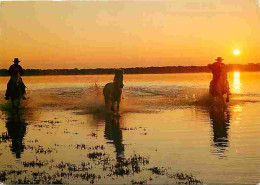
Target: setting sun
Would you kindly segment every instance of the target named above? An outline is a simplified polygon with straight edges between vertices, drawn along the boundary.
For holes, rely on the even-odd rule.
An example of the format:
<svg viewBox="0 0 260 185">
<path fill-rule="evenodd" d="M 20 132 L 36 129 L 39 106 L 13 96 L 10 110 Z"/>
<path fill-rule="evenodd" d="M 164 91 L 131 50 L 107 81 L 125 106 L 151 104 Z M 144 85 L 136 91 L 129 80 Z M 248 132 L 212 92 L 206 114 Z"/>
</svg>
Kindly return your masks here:
<svg viewBox="0 0 260 185">
<path fill-rule="evenodd" d="M 239 49 L 235 49 L 234 48 L 233 53 L 235 56 L 240 55 L 240 50 Z"/>
</svg>

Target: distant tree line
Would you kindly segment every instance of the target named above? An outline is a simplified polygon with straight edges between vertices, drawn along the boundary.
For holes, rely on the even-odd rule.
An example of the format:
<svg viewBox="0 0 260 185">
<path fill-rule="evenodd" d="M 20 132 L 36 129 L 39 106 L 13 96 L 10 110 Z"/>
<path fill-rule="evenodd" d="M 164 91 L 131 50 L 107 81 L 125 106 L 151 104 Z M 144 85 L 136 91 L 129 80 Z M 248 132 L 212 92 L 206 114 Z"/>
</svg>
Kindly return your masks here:
<svg viewBox="0 0 260 185">
<path fill-rule="evenodd" d="M 211 72 L 208 66 L 167 66 L 163 67 L 145 67 L 125 68 L 121 68 L 119 69 L 123 69 L 125 74 L 152 74 L 173 73 L 194 73 Z M 114 68 L 107 68 L 85 69 L 80 69 L 74 68 L 76 69 L 25 69 L 24 71 L 24 75 L 27 76 L 32 76 L 53 75 L 84 75 L 105 74 L 113 74 L 116 69 Z M 245 65 L 239 64 L 231 64 L 227 65 L 230 72 L 235 71 L 247 71 L 249 72 L 260 71 L 260 63 L 256 64 L 252 63 L 250 63 Z M 6 69 L 0 69 L 0 76 L 8 76 L 8 70 Z"/>
</svg>

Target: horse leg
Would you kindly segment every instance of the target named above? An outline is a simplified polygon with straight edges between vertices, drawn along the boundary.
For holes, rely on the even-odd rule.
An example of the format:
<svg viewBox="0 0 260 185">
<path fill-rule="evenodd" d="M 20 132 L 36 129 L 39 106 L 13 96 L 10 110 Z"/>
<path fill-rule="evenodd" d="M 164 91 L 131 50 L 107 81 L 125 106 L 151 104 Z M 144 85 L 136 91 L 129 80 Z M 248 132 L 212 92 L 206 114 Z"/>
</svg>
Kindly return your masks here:
<svg viewBox="0 0 260 185">
<path fill-rule="evenodd" d="M 117 100 L 117 115 L 119 112 L 120 104 L 120 100 Z"/>
<path fill-rule="evenodd" d="M 114 108 L 115 104 L 115 101 L 112 101 L 111 106 L 111 111 L 114 112 L 115 110 L 115 106 Z"/>
<path fill-rule="evenodd" d="M 224 95 L 220 96 L 221 107 L 221 111 L 226 105 L 225 100 L 224 101 L 224 96 L 222 96 Z"/>
<path fill-rule="evenodd" d="M 110 102 L 108 98 L 106 96 L 105 98 L 105 103 L 106 111 L 109 112 L 110 106 Z"/>
<path fill-rule="evenodd" d="M 13 111 L 16 112 L 19 110 L 19 102 L 16 102 L 20 100 L 15 99 L 11 99 L 12 107 Z"/>
</svg>

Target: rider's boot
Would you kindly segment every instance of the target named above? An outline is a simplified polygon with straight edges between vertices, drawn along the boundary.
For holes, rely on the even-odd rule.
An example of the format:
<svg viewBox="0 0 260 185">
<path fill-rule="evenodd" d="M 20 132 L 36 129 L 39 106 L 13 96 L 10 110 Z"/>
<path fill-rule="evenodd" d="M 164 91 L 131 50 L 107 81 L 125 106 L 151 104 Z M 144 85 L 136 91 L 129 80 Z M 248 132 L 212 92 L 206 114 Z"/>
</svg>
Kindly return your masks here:
<svg viewBox="0 0 260 185">
<path fill-rule="evenodd" d="M 226 102 L 228 103 L 230 101 L 229 98 L 229 94 L 227 94 Z"/>
<path fill-rule="evenodd" d="M 26 91 L 25 90 L 25 86 L 26 85 L 22 84 L 22 95 L 23 93 L 22 99 L 24 100 L 28 99 L 25 97 Z"/>
</svg>

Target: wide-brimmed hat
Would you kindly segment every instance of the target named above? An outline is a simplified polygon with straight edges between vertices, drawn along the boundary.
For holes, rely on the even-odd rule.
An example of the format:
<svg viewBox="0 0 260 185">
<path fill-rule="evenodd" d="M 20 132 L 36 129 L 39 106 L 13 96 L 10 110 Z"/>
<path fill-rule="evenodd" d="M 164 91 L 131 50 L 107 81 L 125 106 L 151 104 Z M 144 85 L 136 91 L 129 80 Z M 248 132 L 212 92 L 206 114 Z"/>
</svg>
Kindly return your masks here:
<svg viewBox="0 0 260 185">
<path fill-rule="evenodd" d="M 218 61 L 222 61 L 225 60 L 221 57 L 219 57 L 214 60 Z"/>
<path fill-rule="evenodd" d="M 14 61 L 12 62 L 17 63 L 21 62 L 18 58 L 14 58 Z"/>
</svg>

